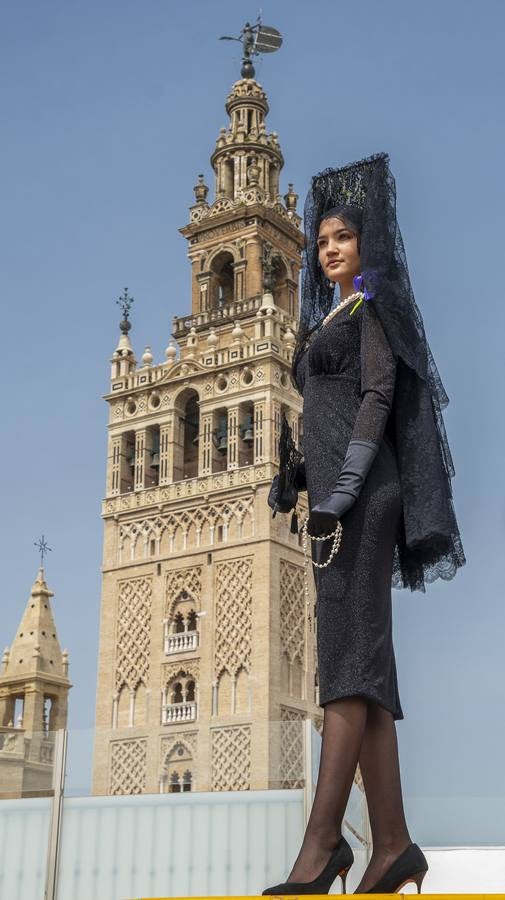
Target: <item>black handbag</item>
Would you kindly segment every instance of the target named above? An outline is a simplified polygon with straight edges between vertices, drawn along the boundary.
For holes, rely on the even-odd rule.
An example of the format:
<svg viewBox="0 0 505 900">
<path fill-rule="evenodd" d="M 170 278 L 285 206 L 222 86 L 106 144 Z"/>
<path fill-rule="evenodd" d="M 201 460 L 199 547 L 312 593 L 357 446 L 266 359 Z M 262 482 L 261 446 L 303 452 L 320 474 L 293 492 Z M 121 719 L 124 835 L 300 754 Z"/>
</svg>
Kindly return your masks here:
<svg viewBox="0 0 505 900">
<path fill-rule="evenodd" d="M 298 497 L 298 489 L 295 483 L 299 464 L 302 459 L 302 453 L 298 450 L 292 437 L 292 431 L 283 412 L 281 423 L 281 430 L 278 447 L 279 457 L 279 473 L 274 476 L 267 500 L 269 505 L 273 510 L 272 519 L 278 511 L 286 513 L 293 509 L 293 514 L 291 522 L 291 532 L 298 533 L 298 525 L 296 511 L 296 505 Z"/>
</svg>

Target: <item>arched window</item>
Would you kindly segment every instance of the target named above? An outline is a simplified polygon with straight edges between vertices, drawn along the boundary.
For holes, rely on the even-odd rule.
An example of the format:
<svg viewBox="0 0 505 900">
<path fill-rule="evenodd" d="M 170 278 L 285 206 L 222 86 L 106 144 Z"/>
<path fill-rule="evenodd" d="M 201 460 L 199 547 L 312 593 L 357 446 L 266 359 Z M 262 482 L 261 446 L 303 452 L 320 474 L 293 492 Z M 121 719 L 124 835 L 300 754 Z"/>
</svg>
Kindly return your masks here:
<svg viewBox="0 0 505 900">
<path fill-rule="evenodd" d="M 172 686 L 171 703 L 180 703 L 184 702 L 183 692 L 182 689 L 182 684 L 179 682 L 177 682 Z"/>
<path fill-rule="evenodd" d="M 169 792 L 180 792 L 181 790 L 180 778 L 177 772 L 174 772 L 170 777 Z"/>
<path fill-rule="evenodd" d="M 210 268 L 211 273 L 210 282 L 210 303 L 211 307 L 217 307 L 227 304 L 232 303 L 234 299 L 234 272 L 233 265 L 234 261 L 233 256 L 229 251 L 222 251 L 215 256 L 211 263 Z"/>
<path fill-rule="evenodd" d="M 183 775 L 182 788 L 183 792 L 191 791 L 192 783 L 192 773 L 188 770 L 186 770 Z"/>
<path fill-rule="evenodd" d="M 176 414 L 176 428 L 174 454 L 174 481 L 197 477 L 198 473 L 198 449 L 200 422 L 199 395 L 193 388 L 187 388 L 177 398 L 175 406 Z"/>
</svg>

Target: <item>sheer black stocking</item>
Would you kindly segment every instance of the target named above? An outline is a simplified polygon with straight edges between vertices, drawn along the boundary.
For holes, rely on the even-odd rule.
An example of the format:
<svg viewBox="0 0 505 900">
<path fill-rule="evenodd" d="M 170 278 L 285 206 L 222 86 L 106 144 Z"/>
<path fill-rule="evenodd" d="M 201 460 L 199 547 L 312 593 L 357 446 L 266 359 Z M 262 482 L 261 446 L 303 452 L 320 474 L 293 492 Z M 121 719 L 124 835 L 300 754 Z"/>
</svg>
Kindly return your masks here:
<svg viewBox="0 0 505 900">
<path fill-rule="evenodd" d="M 331 853 L 341 836 L 341 825 L 357 765 L 367 718 L 367 700 L 360 697 L 348 697 L 328 702 L 324 707 L 324 719 L 320 765 L 316 791 L 302 846 L 293 868 L 287 880 L 291 881 L 308 882 L 317 877 L 330 858 Z"/>
<path fill-rule="evenodd" d="M 396 728 L 392 714 L 378 703 L 370 702 L 369 706 L 366 726 L 359 756 L 359 763 L 366 793 L 373 843 L 373 852 L 368 866 L 355 892 L 359 893 L 372 887 L 391 864 L 411 842 L 405 818 L 402 797 Z"/>
<path fill-rule="evenodd" d="M 316 878 L 326 864 L 341 835 L 341 825 L 348 800 L 358 760 L 365 788 L 373 840 L 373 853 L 368 866 L 355 893 L 367 890 L 372 887 L 390 865 L 411 842 L 405 818 L 402 799 L 396 727 L 392 714 L 379 704 L 360 697 L 348 697 L 325 704 L 321 756 L 317 786 L 311 812 L 300 851 L 287 881 L 306 882 Z"/>
</svg>

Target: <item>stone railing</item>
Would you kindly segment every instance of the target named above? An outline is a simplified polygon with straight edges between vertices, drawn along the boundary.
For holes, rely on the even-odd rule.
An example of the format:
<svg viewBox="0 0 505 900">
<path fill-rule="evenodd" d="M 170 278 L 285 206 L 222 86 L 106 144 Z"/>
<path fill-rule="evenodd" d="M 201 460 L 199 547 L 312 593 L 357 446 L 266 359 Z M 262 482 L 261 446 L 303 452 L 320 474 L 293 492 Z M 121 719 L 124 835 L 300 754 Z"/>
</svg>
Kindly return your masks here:
<svg viewBox="0 0 505 900">
<path fill-rule="evenodd" d="M 224 321 L 233 321 L 236 319 L 255 312 L 260 308 L 263 299 L 259 295 L 256 297 L 230 303 L 226 303 L 218 307 L 214 307 L 195 315 L 173 317 L 173 335 L 176 339 L 187 334 L 193 326 L 196 330 L 219 324 Z"/>
<path fill-rule="evenodd" d="M 198 645 L 198 631 L 190 631 L 165 635 L 165 655 L 196 650 Z"/>
<path fill-rule="evenodd" d="M 256 465 L 244 466 L 239 468 L 186 479 L 166 485 L 157 486 L 127 493 L 105 499 L 102 504 L 102 515 L 106 517 L 117 514 L 123 511 L 134 510 L 155 506 L 161 509 L 164 504 L 182 498 L 196 498 L 212 493 L 243 485 L 250 485 L 260 482 L 271 480 L 276 470 L 273 463 L 260 463 Z"/>
<path fill-rule="evenodd" d="M 162 724 L 169 724 L 183 722 L 195 721 L 197 716 L 197 707 L 196 702 L 180 702 L 182 703 L 167 704 L 166 706 L 162 706 Z"/>
</svg>

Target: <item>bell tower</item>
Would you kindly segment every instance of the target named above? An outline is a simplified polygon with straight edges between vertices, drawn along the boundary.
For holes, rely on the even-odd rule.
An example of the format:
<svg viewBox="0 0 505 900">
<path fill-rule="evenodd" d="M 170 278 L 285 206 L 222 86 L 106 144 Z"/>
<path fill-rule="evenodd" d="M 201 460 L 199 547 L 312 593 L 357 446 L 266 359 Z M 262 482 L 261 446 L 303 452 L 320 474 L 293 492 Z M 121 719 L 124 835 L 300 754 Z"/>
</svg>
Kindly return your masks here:
<svg viewBox="0 0 505 900">
<path fill-rule="evenodd" d="M 289 374 L 298 316 L 298 280 L 304 241 L 292 184 L 282 196 L 279 179 L 284 162 L 277 133 L 267 131 L 268 99 L 261 85 L 251 76 L 236 81 L 226 101 L 228 125 L 220 130 L 211 160 L 214 177 L 214 197 L 200 174 L 188 223 L 182 228 L 191 268 L 191 313 L 175 317 L 164 361 L 156 364 L 149 346 L 137 364 L 129 338 L 131 298 L 124 294 L 120 341 L 112 357 L 106 497 L 103 504 L 104 550 L 94 773 L 95 793 L 122 793 L 254 789 L 302 785 L 301 722 L 308 714 L 320 722 L 314 655 L 313 579 L 310 570 L 306 604 L 301 536 L 290 531 L 290 516 L 273 516 L 266 499 L 277 468 L 281 416 L 285 413 L 301 445 L 301 399 L 292 386 Z"/>
<path fill-rule="evenodd" d="M 53 595 L 46 584 L 44 570 L 41 566 L 34 583 L 22 619 L 11 646 L 4 651 L 0 676 L 0 781 L 10 796 L 26 795 L 32 792 L 38 795 L 51 788 L 53 754 L 55 731 L 66 728 L 68 693 L 71 686 L 68 676 L 68 651 L 61 651 L 50 601 Z"/>
<path fill-rule="evenodd" d="M 221 128 L 211 160 L 215 178 L 215 201 L 209 205 L 207 198 L 209 190 L 201 175 L 194 189 L 196 202 L 190 209 L 190 224 L 181 230 L 189 244 L 188 251 L 192 266 L 192 314 L 196 315 L 221 308 L 227 300 L 240 301 L 266 293 L 273 294 L 276 306 L 294 319 L 297 312 L 297 290 L 301 245 L 300 220 L 296 212 L 297 197 L 291 183 L 283 199 L 279 192 L 279 178 L 284 162 L 277 134 L 267 133 L 265 120 L 269 109 L 266 94 L 260 85 L 251 77 L 236 82 L 226 102 L 229 124 L 228 128 Z"/>
</svg>

